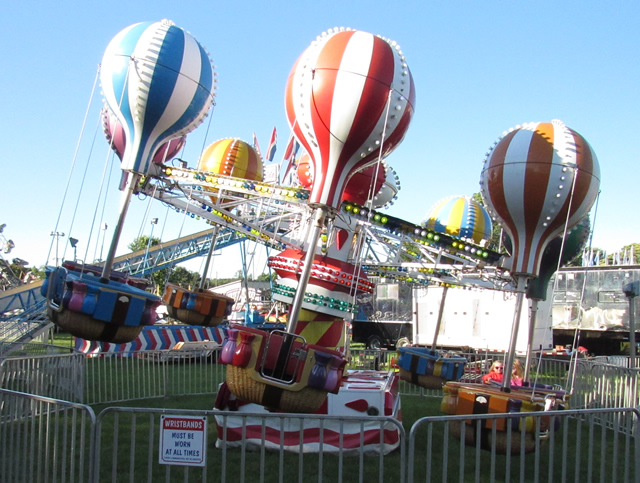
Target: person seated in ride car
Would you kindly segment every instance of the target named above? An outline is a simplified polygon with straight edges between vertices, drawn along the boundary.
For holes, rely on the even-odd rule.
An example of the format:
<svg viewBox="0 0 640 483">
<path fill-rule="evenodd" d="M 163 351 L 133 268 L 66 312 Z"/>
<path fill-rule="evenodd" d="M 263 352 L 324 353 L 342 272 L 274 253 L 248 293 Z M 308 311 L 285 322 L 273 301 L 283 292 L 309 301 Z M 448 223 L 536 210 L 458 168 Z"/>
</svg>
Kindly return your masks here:
<svg viewBox="0 0 640 483">
<path fill-rule="evenodd" d="M 490 368 L 489 372 L 481 377 L 484 384 L 491 384 L 502 383 L 504 376 L 504 365 L 502 361 L 494 361 Z"/>
<path fill-rule="evenodd" d="M 514 360 L 511 378 L 511 386 L 522 386 L 523 384 L 524 368 L 519 360 Z"/>
</svg>

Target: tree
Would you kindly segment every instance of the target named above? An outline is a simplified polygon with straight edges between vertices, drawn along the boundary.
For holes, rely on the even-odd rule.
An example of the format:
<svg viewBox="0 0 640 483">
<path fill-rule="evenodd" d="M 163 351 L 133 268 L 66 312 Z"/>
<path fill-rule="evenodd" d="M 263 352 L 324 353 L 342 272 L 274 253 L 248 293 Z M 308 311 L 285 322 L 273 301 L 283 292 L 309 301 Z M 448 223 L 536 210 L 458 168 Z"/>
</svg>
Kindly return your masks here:
<svg viewBox="0 0 640 483">
<path fill-rule="evenodd" d="M 626 259 L 627 263 L 640 264 L 640 243 L 632 243 L 621 248 L 620 252 L 622 253 L 622 257 L 624 258 L 626 254 Z"/>
<path fill-rule="evenodd" d="M 603 255 L 600 260 L 600 265 L 624 265 L 633 263 L 634 264 L 640 264 L 640 243 L 632 243 L 624 246 L 618 250 L 608 253 L 602 251 Z"/>
<path fill-rule="evenodd" d="M 266 272 L 260 275 L 255 279 L 258 281 L 275 281 L 277 277 L 277 273 L 273 270 L 270 274 Z"/>
<path fill-rule="evenodd" d="M 198 288 L 200 284 L 201 277 L 199 273 L 191 271 L 180 266 L 176 266 L 171 272 L 169 276 L 169 282 L 179 285 L 190 290 L 194 290 Z"/>
<path fill-rule="evenodd" d="M 151 243 L 149 243 L 150 238 L 146 234 L 136 238 L 127 247 L 133 252 L 142 250 L 146 250 L 148 246 L 155 246 L 160 244 L 160 239 L 155 237 L 151 237 Z"/>
</svg>

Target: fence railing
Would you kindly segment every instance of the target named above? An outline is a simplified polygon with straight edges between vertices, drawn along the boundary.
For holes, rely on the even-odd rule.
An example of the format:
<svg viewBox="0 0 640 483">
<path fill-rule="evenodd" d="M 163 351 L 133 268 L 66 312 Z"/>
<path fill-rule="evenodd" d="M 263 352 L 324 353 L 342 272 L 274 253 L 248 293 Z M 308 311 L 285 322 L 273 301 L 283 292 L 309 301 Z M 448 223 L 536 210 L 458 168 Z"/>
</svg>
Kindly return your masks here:
<svg viewBox="0 0 640 483">
<path fill-rule="evenodd" d="M 8 358 L 0 361 L 0 387 L 6 389 L 58 399 L 80 403 L 84 402 L 85 376 L 86 358 L 81 354 L 63 354 L 59 355 L 48 355 Z"/>
<path fill-rule="evenodd" d="M 400 421 L 386 417 L 345 417 L 267 413 L 241 413 L 230 411 L 107 407 L 96 418 L 90 407 L 1 389 L 0 397 L 0 481 L 248 481 L 329 481 L 358 482 L 505 481 L 575 481 L 635 482 L 640 480 L 640 443 L 637 436 L 640 412 L 634 408 L 570 410 L 546 412 L 423 417 L 411 426 L 408 439 Z M 163 421 L 183 418 L 206 421 L 201 439 L 196 442 L 188 436 L 169 431 Z M 182 448 L 203 452 L 200 464 L 194 465 L 172 461 Z M 396 434 L 392 448 L 386 448 L 389 433 Z M 619 420 L 612 428 L 601 422 L 610 418 Z M 347 449 L 349 438 L 364 442 Z M 315 439 L 302 438 L 307 430 Z M 377 435 L 371 440 L 371 430 Z"/>
<path fill-rule="evenodd" d="M 404 429 L 399 421 L 388 417 L 343 417 L 312 415 L 245 413 L 223 411 L 163 410 L 128 408 L 108 408 L 98 415 L 97 430 L 96 465 L 101 475 L 128 475 L 130 481 L 146 480 L 151 481 L 223 481 L 256 482 L 270 481 L 388 481 L 405 482 L 406 462 L 406 445 Z M 206 461 L 201 467 L 164 464 L 158 452 L 173 448 L 173 443 L 159 447 L 162 440 L 162 417 L 185 417 L 206 418 Z M 382 438 L 348 451 L 346 440 L 365 441 L 376 427 Z M 381 439 L 390 432 L 397 434 L 394 452 L 385 456 Z M 291 452 L 289 436 L 293 433 L 301 435 L 293 444 L 298 444 L 303 450 Z M 268 433 L 276 430 L 284 436 L 271 443 Z M 304 444 L 301 439 L 305 433 L 314 434 Z M 196 444 L 187 446 L 193 450 Z M 125 445 L 127 452 L 120 450 Z"/>
<path fill-rule="evenodd" d="M 224 381 L 226 366 L 217 363 L 217 351 L 182 351 L 178 353 L 171 351 L 141 351 L 128 356 L 117 353 L 110 353 L 86 359 L 85 367 L 86 379 L 85 402 L 89 404 L 110 403 L 133 400 L 184 395 L 215 394 L 220 383 Z"/>
<path fill-rule="evenodd" d="M 426 417 L 419 420 L 412 426 L 409 438 L 408 461 L 408 482 L 480 481 L 484 482 L 505 481 L 575 481 L 640 482 L 640 444 L 637 437 L 640 412 L 632 408 L 615 409 L 564 410 L 548 412 Z M 616 418 L 619 423 L 612 428 L 602 424 L 602 420 Z"/>
<path fill-rule="evenodd" d="M 0 389 L 0 482 L 40 481 L 81 482 L 90 481 L 94 458 L 92 451 L 94 446 L 96 418 L 92 409 L 87 406 L 35 395 Z"/>
<path fill-rule="evenodd" d="M 25 357 L 12 357 L 0 361 L 0 387 L 17 391 L 88 404 L 105 404 L 131 400 L 184 395 L 215 394 L 220 383 L 225 380 L 226 366 L 216 363 L 219 349 L 213 350 L 113 352 L 89 355 L 79 354 L 55 354 Z M 580 360 L 573 366 L 566 360 L 541 358 L 532 362 L 531 378 L 534 382 L 560 386 L 572 390 L 570 408 L 640 407 L 640 369 L 628 369 L 624 364 L 616 365 L 608 364 L 606 359 Z M 357 350 L 351 353 L 350 369 L 391 370 L 398 355 L 391 351 Z M 462 378 L 467 382 L 477 381 L 479 376 L 486 371 L 491 361 L 476 355 L 469 355 L 471 360 Z M 442 390 L 426 389 L 410 384 L 401 384 L 401 394 L 408 395 L 442 397 Z"/>
<path fill-rule="evenodd" d="M 571 400 L 571 406 L 575 408 L 605 408 L 640 407 L 640 369 L 631 369 L 616 365 L 581 362 L 577 365 L 575 381 L 575 390 Z"/>
</svg>

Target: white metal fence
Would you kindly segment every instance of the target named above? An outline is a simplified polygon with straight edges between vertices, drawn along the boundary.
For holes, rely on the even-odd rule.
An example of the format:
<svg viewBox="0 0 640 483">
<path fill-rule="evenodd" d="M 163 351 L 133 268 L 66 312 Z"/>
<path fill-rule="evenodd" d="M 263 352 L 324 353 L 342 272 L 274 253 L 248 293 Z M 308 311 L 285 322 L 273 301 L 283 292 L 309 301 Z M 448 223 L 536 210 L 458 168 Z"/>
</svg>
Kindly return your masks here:
<svg viewBox="0 0 640 483">
<path fill-rule="evenodd" d="M 111 407 L 104 410 L 96 418 L 89 407 L 2 389 L 0 415 L 0 481 L 87 481 L 91 482 L 114 481 L 198 481 L 283 482 L 287 481 L 386 482 L 511 481 L 640 482 L 640 446 L 637 435 L 640 414 L 637 409 L 599 409 L 530 413 L 525 416 L 536 419 L 534 433 L 519 432 L 517 424 L 506 424 L 506 431 L 497 431 L 500 420 L 518 420 L 526 415 L 518 413 L 504 414 L 424 417 L 411 426 L 408 441 L 401 423 L 392 418 L 379 417 L 345 418 L 284 414 L 241 414 L 233 412 Z M 227 443 L 226 432 L 234 428 L 246 433 L 250 418 L 257 419 L 263 435 L 274 420 L 293 425 L 301 432 L 315 420 L 326 426 L 333 422 L 350 428 L 351 434 L 368 425 L 395 425 L 399 435 L 397 449 L 386 455 L 361 448 L 351 451 L 324 452 L 322 432 L 313 451 L 307 452 L 303 441 L 298 452 L 287 451 L 285 443 L 270 447 L 242 437 L 235 447 Z M 206 452 L 202 467 L 162 462 L 163 438 L 162 417 L 186 417 L 209 420 L 202 446 Z M 600 424 L 605 413 L 619 421 L 613 428 Z"/>
<path fill-rule="evenodd" d="M 554 411 L 551 416 L 545 412 L 435 417 L 422 418 L 413 425 L 410 431 L 408 457 L 408 482 L 462 481 L 491 482 L 502 481 L 538 482 L 542 481 L 559 482 L 571 481 L 578 482 L 640 482 L 640 446 L 637 435 L 640 413 L 637 409 L 601 409 Z M 535 432 L 527 432 L 512 428 L 525 427 L 519 422 L 526 417 L 535 419 Z M 603 426 L 600 422 L 614 418 L 619 422 L 613 427 Z M 513 424 L 506 424 L 506 431 L 498 431 L 498 423 L 506 419 Z"/>
<path fill-rule="evenodd" d="M 223 411 L 201 411 L 117 408 L 108 408 L 98 415 L 97 431 L 96 466 L 101 475 L 123 475 L 122 481 L 231 481 L 235 482 L 344 481 L 405 481 L 406 464 L 405 459 L 406 444 L 404 428 L 397 420 L 387 417 L 336 417 L 315 415 L 275 414 L 254 414 Z M 242 438 L 236 447 L 229 445 L 223 436 L 234 427 L 246 433 L 249 419 L 262 421 L 258 424 L 264 433 L 268 425 L 279 427 L 280 423 L 295 426 L 301 435 L 307 427 L 319 424 L 328 426 L 332 422 L 351 427 L 352 436 L 364 437 L 365 425 L 375 424 L 381 428 L 393 425 L 400 435 L 398 449 L 390 455 L 365 450 L 328 452 L 329 443 L 323 441 L 323 431 L 318 431 L 318 443 L 322 450 L 318 451 L 302 451 L 295 453 L 287 450 L 284 440 L 274 448 L 247 442 L 249 438 Z M 201 467 L 160 464 L 159 447 L 162 436 L 161 417 L 168 414 L 204 418 L 208 420 L 207 433 L 206 464 Z"/>
<path fill-rule="evenodd" d="M 98 354 L 88 357 L 82 354 L 67 354 L 9 358 L 0 361 L 0 387 L 16 391 L 87 404 L 105 404 L 138 399 L 199 394 L 215 394 L 225 375 L 225 366 L 217 364 L 217 351 L 168 351 L 164 350 Z M 619 358 L 611 365 L 607 359 L 580 359 L 573 367 L 567 360 L 542 359 L 532 363 L 531 381 L 551 385 L 558 385 L 571 390 L 571 408 L 605 408 L 640 407 L 640 369 L 631 369 Z M 352 352 L 350 369 L 369 369 L 390 370 L 397 358 L 396 352 L 360 350 Z M 468 355 L 471 361 L 463 377 L 468 382 L 476 380 L 478 375 L 485 372 L 491 361 L 480 355 Z M 442 390 L 426 390 L 412 384 L 401 384 L 401 394 L 440 397 Z"/>
<path fill-rule="evenodd" d="M 503 454 L 505 442 L 492 438 L 493 422 L 505 418 L 520 418 L 519 414 L 503 415 L 435 416 L 421 419 L 411 427 L 408 441 L 400 424 L 399 448 L 389 454 L 339 451 L 331 455 L 324 451 L 292 453 L 281 448 L 240 444 L 237 448 L 214 443 L 230 421 L 224 417 L 233 415 L 235 427 L 246 417 L 287 419 L 291 424 L 307 424 L 308 415 L 252 415 L 206 411 L 105 408 L 96 419 L 90 405 L 101 405 L 130 400 L 215 393 L 224 376 L 225 366 L 216 363 L 216 354 L 196 352 L 177 355 L 169 350 L 121 354 L 101 354 L 95 357 L 73 354 L 6 359 L 0 363 L 0 447 L 1 453 L 0 481 L 205 481 L 209 479 L 228 481 L 407 481 L 640 481 L 640 444 L 638 440 L 638 409 L 640 402 L 637 370 L 590 360 L 580 360 L 573 372 L 564 360 L 543 360 L 536 364 L 533 372 L 543 383 L 564 385 L 570 379 L 575 387 L 570 400 L 571 410 L 553 412 L 555 431 L 525 436 L 516 430 L 506 432 L 507 445 L 524 438 L 530 446 L 509 456 Z M 210 425 L 207 463 L 203 468 L 163 465 L 158 462 L 159 419 L 167 414 L 199 414 L 213 421 L 215 416 L 223 416 L 222 423 Z M 353 368 L 386 369 L 393 365 L 394 352 L 361 351 L 353 353 Z M 442 390 L 427 390 L 402 382 L 399 389 L 404 398 L 442 397 Z M 363 421 L 389 424 L 386 418 L 367 418 Z M 312 418 L 330 421 L 332 417 L 316 417 Z M 355 433 L 365 429 L 356 426 Z"/>
<path fill-rule="evenodd" d="M 57 481 L 66 483 L 91 481 L 94 458 L 92 451 L 94 445 L 96 419 L 93 410 L 88 406 L 50 398 L 0 389 L 0 482 L 12 482 Z"/>
</svg>

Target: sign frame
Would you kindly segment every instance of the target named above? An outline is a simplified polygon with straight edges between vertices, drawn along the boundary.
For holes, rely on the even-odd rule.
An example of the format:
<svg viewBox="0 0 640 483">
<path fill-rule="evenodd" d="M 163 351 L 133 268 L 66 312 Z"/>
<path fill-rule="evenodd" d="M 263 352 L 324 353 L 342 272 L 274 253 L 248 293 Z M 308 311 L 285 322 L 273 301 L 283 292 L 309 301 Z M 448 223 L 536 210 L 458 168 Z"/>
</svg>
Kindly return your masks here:
<svg viewBox="0 0 640 483">
<path fill-rule="evenodd" d="M 206 467 L 207 431 L 207 416 L 167 415 L 162 414 L 160 422 L 159 464 Z"/>
</svg>

